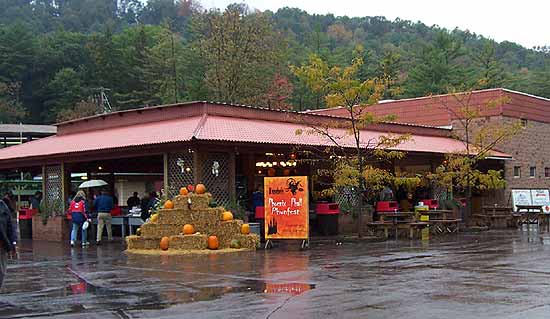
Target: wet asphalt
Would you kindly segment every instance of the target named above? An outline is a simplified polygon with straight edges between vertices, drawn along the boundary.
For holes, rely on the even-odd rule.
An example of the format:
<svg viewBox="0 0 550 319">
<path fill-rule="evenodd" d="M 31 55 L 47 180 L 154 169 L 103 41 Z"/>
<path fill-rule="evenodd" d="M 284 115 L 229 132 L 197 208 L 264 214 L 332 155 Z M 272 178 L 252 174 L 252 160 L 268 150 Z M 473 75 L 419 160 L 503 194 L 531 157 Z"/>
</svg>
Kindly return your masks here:
<svg viewBox="0 0 550 319">
<path fill-rule="evenodd" d="M 38 318 L 42 317 L 77 318 L 424 318 L 550 318 L 550 234 L 526 229 L 455 234 L 432 239 L 426 242 L 405 240 L 374 243 L 313 244 L 310 250 L 300 252 L 298 245 L 282 245 L 271 250 L 200 256 L 155 256 L 127 255 L 121 242 L 86 248 L 71 248 L 64 244 L 27 241 L 22 244 L 19 261 L 10 261 L 6 282 L 0 294 L 0 318 Z"/>
</svg>

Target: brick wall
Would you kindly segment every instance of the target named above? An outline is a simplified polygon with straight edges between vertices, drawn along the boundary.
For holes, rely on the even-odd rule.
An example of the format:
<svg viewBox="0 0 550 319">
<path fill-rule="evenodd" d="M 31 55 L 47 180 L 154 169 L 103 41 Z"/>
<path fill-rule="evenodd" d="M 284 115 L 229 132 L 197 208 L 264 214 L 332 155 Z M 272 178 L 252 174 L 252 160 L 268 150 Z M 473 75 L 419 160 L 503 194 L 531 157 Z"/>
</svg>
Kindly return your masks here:
<svg viewBox="0 0 550 319">
<path fill-rule="evenodd" d="M 500 147 L 501 150 L 513 156 L 513 160 L 505 162 L 505 175 L 508 183 L 506 192 L 509 197 L 510 189 L 525 188 L 537 188 L 546 189 L 550 188 L 550 178 L 544 177 L 544 167 L 550 167 L 550 123 L 545 123 L 532 121 L 528 121 L 526 127 L 510 141 Z M 517 178 L 514 177 L 514 166 L 519 166 L 521 170 L 521 177 Z M 536 176 L 532 178 L 529 176 L 530 166 L 536 167 Z M 502 120 L 506 122 L 510 122 L 517 119 L 503 118 Z"/>
<path fill-rule="evenodd" d="M 511 205 L 511 189 L 532 188 L 550 189 L 550 178 L 544 177 L 544 167 L 550 167 L 550 123 L 543 123 L 530 120 L 525 128 L 510 140 L 505 143 L 498 145 L 497 149 L 511 155 L 514 159 L 504 161 L 504 176 L 507 182 L 507 188 L 501 192 L 495 192 L 484 197 L 484 204 L 490 205 L 495 203 L 502 204 Z M 497 116 L 492 117 L 480 118 L 476 123 L 477 126 L 485 125 L 493 123 L 502 123 L 511 124 L 519 119 L 515 118 Z M 453 124 L 453 130 L 459 136 L 464 132 L 460 129 L 460 125 L 456 120 Z M 514 166 L 519 166 L 521 170 L 521 178 L 514 177 Z M 533 179 L 529 175 L 531 166 L 536 167 L 536 175 Z"/>
<path fill-rule="evenodd" d="M 32 222 L 32 228 L 33 240 L 56 241 L 69 241 L 70 237 L 70 225 L 69 221 L 62 216 L 52 217 L 54 218 L 49 218 L 47 223 L 45 226 L 42 222 L 42 219 L 40 215 L 34 215 Z"/>
</svg>

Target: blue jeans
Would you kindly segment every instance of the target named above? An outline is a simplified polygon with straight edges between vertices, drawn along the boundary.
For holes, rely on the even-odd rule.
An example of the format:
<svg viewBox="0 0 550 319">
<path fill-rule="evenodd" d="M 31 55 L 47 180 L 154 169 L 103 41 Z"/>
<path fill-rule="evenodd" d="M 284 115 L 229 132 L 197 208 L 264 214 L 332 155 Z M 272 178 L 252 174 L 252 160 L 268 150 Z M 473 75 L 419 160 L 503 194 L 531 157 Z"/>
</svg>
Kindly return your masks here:
<svg viewBox="0 0 550 319">
<path fill-rule="evenodd" d="M 81 231 L 81 237 L 82 243 L 88 242 L 87 241 L 87 230 L 83 229 L 82 227 L 83 223 L 77 223 L 73 222 L 72 225 L 71 237 L 71 241 L 76 242 L 77 240 L 77 233 L 80 227 Z"/>
</svg>

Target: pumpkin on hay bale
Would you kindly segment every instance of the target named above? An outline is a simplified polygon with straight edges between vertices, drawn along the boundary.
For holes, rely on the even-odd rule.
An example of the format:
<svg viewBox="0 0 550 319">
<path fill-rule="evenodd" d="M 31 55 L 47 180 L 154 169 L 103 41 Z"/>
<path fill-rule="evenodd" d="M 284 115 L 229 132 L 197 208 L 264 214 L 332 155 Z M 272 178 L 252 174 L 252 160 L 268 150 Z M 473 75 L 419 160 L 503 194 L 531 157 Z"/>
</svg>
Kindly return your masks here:
<svg viewBox="0 0 550 319">
<path fill-rule="evenodd" d="M 189 224 L 185 224 L 183 227 L 183 234 L 186 235 L 191 235 L 195 233 L 195 229 L 194 229 L 193 225 Z"/>
<path fill-rule="evenodd" d="M 169 237 L 166 236 L 161 238 L 159 246 L 161 250 L 168 250 L 169 246 Z"/>
<path fill-rule="evenodd" d="M 215 250 L 219 249 L 219 242 L 217 236 L 212 235 L 208 237 L 208 249 Z"/>
</svg>

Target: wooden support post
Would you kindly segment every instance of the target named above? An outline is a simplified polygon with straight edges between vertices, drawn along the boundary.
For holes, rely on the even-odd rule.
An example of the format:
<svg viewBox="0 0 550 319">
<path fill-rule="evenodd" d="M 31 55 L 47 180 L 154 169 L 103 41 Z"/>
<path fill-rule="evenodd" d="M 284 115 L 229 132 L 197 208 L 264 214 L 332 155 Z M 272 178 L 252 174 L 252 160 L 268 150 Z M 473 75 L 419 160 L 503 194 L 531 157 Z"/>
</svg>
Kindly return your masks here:
<svg viewBox="0 0 550 319">
<path fill-rule="evenodd" d="M 237 200 L 236 195 L 236 157 L 234 152 L 230 152 L 229 155 L 229 168 L 228 166 L 229 174 L 229 193 L 230 199 L 234 199 L 235 201 Z"/>
<path fill-rule="evenodd" d="M 42 194 L 44 203 L 47 204 L 46 199 L 47 201 L 46 186 L 47 179 L 46 172 L 46 167 L 44 164 L 42 167 Z"/>
<path fill-rule="evenodd" d="M 67 204 L 68 198 L 67 191 L 68 191 L 67 187 L 66 178 L 65 163 L 62 162 L 60 165 L 61 177 L 60 175 L 61 187 L 61 197 L 63 204 L 63 210 L 68 209 Z M 69 175 L 69 181 L 70 179 L 70 173 Z"/>
<path fill-rule="evenodd" d="M 163 182 L 164 194 L 165 196 L 169 196 L 170 194 L 169 187 L 170 187 L 168 178 L 169 174 L 168 169 L 169 168 L 168 163 L 168 153 L 163 153 Z"/>
</svg>

